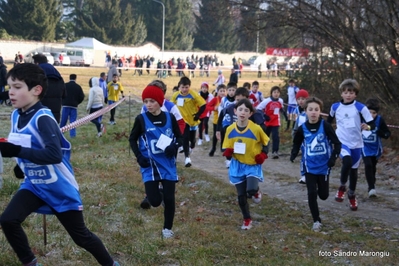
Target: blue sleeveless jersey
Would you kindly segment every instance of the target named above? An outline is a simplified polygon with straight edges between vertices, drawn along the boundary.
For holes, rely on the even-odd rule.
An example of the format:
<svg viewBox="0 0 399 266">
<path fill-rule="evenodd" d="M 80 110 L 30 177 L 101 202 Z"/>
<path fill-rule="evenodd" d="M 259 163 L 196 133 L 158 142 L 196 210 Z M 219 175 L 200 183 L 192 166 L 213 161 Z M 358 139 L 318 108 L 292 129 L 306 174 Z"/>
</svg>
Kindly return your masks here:
<svg viewBox="0 0 399 266">
<path fill-rule="evenodd" d="M 63 156 L 61 164 L 41 165 L 33 163 L 26 159 L 21 158 L 17 158 L 17 163 L 25 174 L 24 182 L 20 184 L 20 189 L 25 189 L 30 191 L 45 202 L 46 204 L 37 210 L 38 213 L 53 214 L 52 208 L 57 212 L 63 212 L 72 210 L 79 211 L 83 210 L 83 206 L 81 200 L 79 192 L 79 188 L 74 176 L 73 169 L 69 161 L 71 149 L 71 145 L 60 132 L 60 138 Z M 44 142 L 37 127 L 37 122 L 40 117 L 45 116 L 49 116 L 57 123 L 49 109 L 45 108 L 38 110 L 29 122 L 24 128 L 17 129 L 19 115 L 17 109 L 12 112 L 12 122 L 11 133 L 23 134 L 31 136 L 31 148 L 39 150 L 44 148 Z"/>
<path fill-rule="evenodd" d="M 172 126 L 170 114 L 166 113 L 167 120 L 164 126 L 160 127 L 154 126 L 145 113 L 142 114 L 144 121 L 145 132 L 139 139 L 139 148 L 142 155 L 150 160 L 151 166 L 147 168 L 140 167 L 142 175 L 143 182 L 164 180 L 177 181 L 178 179 L 177 174 L 175 157 L 171 158 L 167 158 L 164 153 L 165 152 L 157 147 L 156 148 L 156 144 L 162 133 L 163 134 L 171 138 L 172 138 L 172 143 L 175 141 Z"/>
<path fill-rule="evenodd" d="M 380 126 L 381 115 L 377 115 L 376 119 L 374 120 L 375 124 L 375 129 L 371 131 L 371 134 L 366 138 L 363 134 L 363 140 L 364 146 L 362 150 L 362 155 L 365 156 L 377 156 L 377 160 L 381 155 L 383 150 L 382 145 L 381 139 L 376 133 Z"/>
<path fill-rule="evenodd" d="M 332 146 L 330 142 L 327 138 L 324 129 L 324 120 L 322 120 L 319 128 L 317 132 L 313 133 L 308 130 L 305 123 L 302 126 L 304 134 L 304 141 L 303 168 L 304 172 L 316 175 L 328 175 L 330 171 L 329 167 L 327 165 L 328 160 L 331 156 Z"/>
</svg>

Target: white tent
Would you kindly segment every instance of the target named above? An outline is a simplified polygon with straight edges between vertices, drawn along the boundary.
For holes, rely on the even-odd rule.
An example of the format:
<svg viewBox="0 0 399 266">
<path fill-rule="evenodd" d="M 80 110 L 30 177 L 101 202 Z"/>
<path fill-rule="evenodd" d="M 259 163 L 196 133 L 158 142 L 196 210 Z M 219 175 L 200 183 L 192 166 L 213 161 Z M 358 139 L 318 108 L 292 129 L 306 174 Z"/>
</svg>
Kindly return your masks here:
<svg viewBox="0 0 399 266">
<path fill-rule="evenodd" d="M 97 50 L 109 50 L 113 49 L 113 47 L 103 43 L 99 41 L 94 38 L 85 37 L 81 39 L 74 42 L 69 43 L 65 44 L 65 47 L 70 47 L 83 48 Z"/>
</svg>

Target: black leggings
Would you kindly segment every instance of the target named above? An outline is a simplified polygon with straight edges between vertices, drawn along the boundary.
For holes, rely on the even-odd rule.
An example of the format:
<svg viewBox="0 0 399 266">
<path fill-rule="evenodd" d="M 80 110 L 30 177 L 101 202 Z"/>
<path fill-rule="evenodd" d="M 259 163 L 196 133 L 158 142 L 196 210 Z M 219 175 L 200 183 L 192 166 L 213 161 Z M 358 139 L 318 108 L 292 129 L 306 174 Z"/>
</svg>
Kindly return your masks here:
<svg viewBox="0 0 399 266">
<path fill-rule="evenodd" d="M 161 204 L 163 200 L 165 206 L 164 209 L 164 224 L 163 228 L 170 229 L 168 230 L 172 229 L 173 225 L 174 218 L 175 212 L 175 189 L 176 181 L 163 180 L 161 181 L 150 181 L 144 183 L 147 197 L 152 207 L 157 207 Z M 159 182 L 161 182 L 163 187 L 163 198 L 159 188 Z"/>
<path fill-rule="evenodd" d="M 17 192 L 10 202 L 1 216 L 0 223 L 5 236 L 19 259 L 24 265 L 36 259 L 29 245 L 27 236 L 23 230 L 21 225 L 30 214 L 46 203 L 28 190 L 23 189 Z M 114 262 L 101 240 L 94 234 L 88 230 L 85 224 L 82 211 L 69 211 L 58 213 L 53 210 L 54 214 L 64 227 L 75 243 L 79 246 L 85 249 L 93 255 L 100 265 L 111 266 L 115 263 Z"/>
<path fill-rule="evenodd" d="M 368 191 L 372 190 L 370 189 L 375 189 L 376 175 L 376 166 L 378 162 L 377 157 L 375 156 L 366 156 L 368 157 L 363 157 L 363 159 L 365 167 L 365 173 L 368 185 Z"/>
<path fill-rule="evenodd" d="M 249 210 L 249 205 L 247 199 L 249 197 L 251 198 L 259 189 L 258 183 L 258 179 L 254 177 L 246 177 L 248 178 L 244 181 L 240 183 L 235 185 L 237 192 L 238 200 L 241 211 L 244 219 L 246 219 L 251 218 Z M 247 179 L 251 179 L 250 180 L 250 182 L 247 182 Z"/>
<path fill-rule="evenodd" d="M 350 195 L 355 193 L 356 188 L 358 176 L 358 168 L 354 169 L 352 168 L 352 164 L 353 164 L 351 156 L 343 156 L 342 161 L 341 175 L 340 179 L 341 185 L 345 185 L 348 180 L 348 175 L 349 177 L 349 190 L 348 194 Z"/>
<path fill-rule="evenodd" d="M 205 117 L 201 119 L 200 118 L 200 123 L 198 127 L 199 139 L 203 139 L 203 133 L 204 131 L 205 135 L 208 135 L 209 127 L 208 123 L 209 121 L 209 117 Z"/>
<path fill-rule="evenodd" d="M 307 190 L 308 192 L 308 203 L 313 219 L 314 222 L 318 221 L 321 222 L 321 220 L 319 216 L 319 212 L 317 200 L 318 195 L 321 200 L 325 200 L 328 198 L 329 194 L 329 176 L 327 175 L 315 175 L 307 173 L 305 173 Z"/>
<path fill-rule="evenodd" d="M 210 149 L 214 151 L 216 150 L 217 140 L 218 142 L 216 135 L 217 128 L 217 124 L 213 124 L 213 129 L 212 144 L 212 149 Z"/>
<path fill-rule="evenodd" d="M 187 123 L 186 125 L 183 136 L 183 148 L 185 156 L 186 157 L 190 157 L 189 149 L 191 148 L 192 150 L 195 146 L 196 136 L 196 131 L 192 130 L 190 130 L 190 127 Z"/>
</svg>

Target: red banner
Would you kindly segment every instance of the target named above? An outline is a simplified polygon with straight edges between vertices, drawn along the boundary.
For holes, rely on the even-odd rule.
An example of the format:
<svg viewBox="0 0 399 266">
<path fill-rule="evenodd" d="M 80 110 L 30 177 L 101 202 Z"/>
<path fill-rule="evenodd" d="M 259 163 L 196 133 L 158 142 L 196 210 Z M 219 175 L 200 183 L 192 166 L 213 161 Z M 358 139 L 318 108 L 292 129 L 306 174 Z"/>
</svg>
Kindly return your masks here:
<svg viewBox="0 0 399 266">
<path fill-rule="evenodd" d="M 309 50 L 308 49 L 300 48 L 268 48 L 266 49 L 266 53 L 267 55 L 276 56 L 290 56 L 307 57 L 309 52 Z"/>
</svg>

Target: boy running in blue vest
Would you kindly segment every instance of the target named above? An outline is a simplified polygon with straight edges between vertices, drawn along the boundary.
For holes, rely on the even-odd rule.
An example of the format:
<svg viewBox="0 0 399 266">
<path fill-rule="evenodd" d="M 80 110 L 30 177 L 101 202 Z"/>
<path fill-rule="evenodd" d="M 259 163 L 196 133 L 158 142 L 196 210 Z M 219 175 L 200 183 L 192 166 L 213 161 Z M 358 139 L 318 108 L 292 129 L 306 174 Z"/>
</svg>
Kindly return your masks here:
<svg viewBox="0 0 399 266">
<path fill-rule="evenodd" d="M 26 266 L 35 266 L 39 265 L 21 225 L 32 212 L 48 214 L 54 214 L 61 223 L 77 245 L 85 249 L 93 255 L 100 265 L 116 266 L 120 265 L 113 260 L 100 239 L 94 234 L 88 230 L 84 222 L 83 213 L 83 205 L 80 197 L 79 188 L 74 176 L 73 169 L 69 161 L 71 150 L 71 145 L 62 135 L 57 122 L 50 110 L 43 106 L 40 101 L 46 93 L 47 87 L 47 79 L 43 70 L 37 65 L 27 63 L 16 65 L 7 75 L 7 79 L 10 86 L 9 94 L 12 105 L 15 109 L 11 116 L 11 130 L 7 142 L 0 142 L 0 149 L 3 157 L 16 157 L 20 175 L 24 180 L 1 216 L 0 221 L 3 232 L 22 264 Z"/>
<path fill-rule="evenodd" d="M 312 230 L 317 232 L 320 231 L 322 226 L 317 202 L 318 195 L 321 200 L 326 200 L 329 195 L 329 176 L 331 167 L 333 167 L 341 149 L 341 144 L 336 135 L 332 126 L 319 117 L 323 106 L 322 101 L 313 97 L 307 99 L 304 107 L 308 119 L 298 129 L 294 137 L 293 146 L 290 159 L 292 163 L 301 149 L 302 151 L 301 167 L 306 177 L 306 182 L 308 194 L 308 203 L 314 222 Z"/>
<path fill-rule="evenodd" d="M 178 148 L 183 144 L 183 138 L 175 117 L 171 113 L 162 111 L 161 108 L 164 102 L 164 92 L 158 87 L 153 85 L 149 85 L 142 91 L 142 98 L 147 111 L 137 116 L 134 123 L 129 139 L 130 145 L 139 165 L 148 200 L 153 207 L 157 207 L 164 203 L 164 223 L 162 231 L 163 238 L 171 238 L 175 235 L 172 230 L 175 212 L 175 185 L 178 180 L 176 165 L 176 155 Z M 162 184 L 163 189 L 161 194 L 159 184 Z"/>
<path fill-rule="evenodd" d="M 362 150 L 362 155 L 365 168 L 365 172 L 366 178 L 368 185 L 368 195 L 370 198 L 378 196 L 375 189 L 376 175 L 376 166 L 380 157 L 381 157 L 383 150 L 381 138 L 387 139 L 390 137 L 391 133 L 384 120 L 378 113 L 380 108 L 378 99 L 368 99 L 365 103 L 371 114 L 374 120 L 375 125 L 375 129 L 372 130 L 370 135 L 366 134 L 362 134 L 364 146 Z"/>
</svg>

